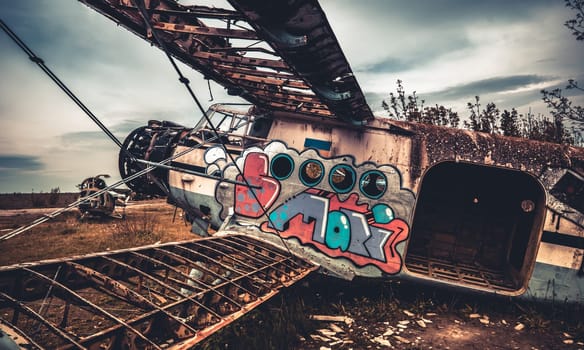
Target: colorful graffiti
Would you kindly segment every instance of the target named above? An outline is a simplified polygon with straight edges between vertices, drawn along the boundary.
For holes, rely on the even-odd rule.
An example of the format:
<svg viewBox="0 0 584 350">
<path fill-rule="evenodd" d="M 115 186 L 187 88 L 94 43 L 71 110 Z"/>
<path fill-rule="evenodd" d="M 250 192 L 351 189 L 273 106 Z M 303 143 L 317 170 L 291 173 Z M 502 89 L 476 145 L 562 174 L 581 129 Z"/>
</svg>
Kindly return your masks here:
<svg viewBox="0 0 584 350">
<path fill-rule="evenodd" d="M 340 201 L 337 194 L 313 189 L 309 189 L 271 211 L 269 216 L 270 220 L 262 224 L 262 230 L 275 233 L 287 238 L 293 237 L 300 240 L 303 244 L 310 244 L 330 257 L 343 257 L 348 259 L 359 266 L 374 265 L 388 274 L 395 274 L 401 270 L 402 262 L 401 256 L 396 252 L 396 245 L 408 238 L 409 230 L 407 223 L 403 220 L 394 218 L 392 209 L 384 204 L 376 204 L 370 211 L 367 204 L 358 204 L 358 195 L 353 193 L 344 201 Z"/>
<path fill-rule="evenodd" d="M 259 187 L 258 189 L 242 185 L 235 185 L 235 213 L 248 217 L 257 218 L 264 214 L 263 210 L 269 208 L 278 197 L 280 190 L 280 182 L 274 178 L 268 175 L 268 171 L 269 161 L 267 155 L 260 153 L 252 153 L 247 156 L 244 166 L 243 173 L 248 184 Z M 236 180 L 243 182 L 244 180 L 242 176 L 238 175 Z"/>
<path fill-rule="evenodd" d="M 249 151 L 238 161 L 244 176 L 238 175 L 234 166 L 226 168 L 226 176 L 235 178 L 240 182 L 246 181 L 259 188 L 253 188 L 243 185 L 225 186 L 217 192 L 218 200 L 232 195 L 233 211 L 238 216 L 248 218 L 264 232 L 276 234 L 284 238 L 296 238 L 304 245 L 310 246 L 330 257 L 347 259 L 359 267 L 373 265 L 389 275 L 401 272 L 402 260 L 397 245 L 409 237 L 409 226 L 403 218 L 410 213 L 414 200 L 413 192 L 401 188 L 401 178 L 396 169 L 388 165 L 378 166 L 370 162 L 356 167 L 350 157 L 324 158 L 313 150 L 306 151 L 301 154 L 279 142 L 273 142 L 264 149 L 257 148 Z"/>
</svg>

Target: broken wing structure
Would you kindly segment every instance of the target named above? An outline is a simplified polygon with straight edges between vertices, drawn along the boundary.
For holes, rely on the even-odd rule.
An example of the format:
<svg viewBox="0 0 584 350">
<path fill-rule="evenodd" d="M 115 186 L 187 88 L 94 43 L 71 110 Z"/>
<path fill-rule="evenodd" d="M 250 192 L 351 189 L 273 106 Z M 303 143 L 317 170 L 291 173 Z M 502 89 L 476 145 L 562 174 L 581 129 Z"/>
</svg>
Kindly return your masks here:
<svg viewBox="0 0 584 350">
<path fill-rule="evenodd" d="M 187 349 L 253 309 L 273 296 L 282 288 L 293 284 L 314 270 L 315 266 L 270 245 L 248 237 L 233 235 L 186 242 L 145 247 L 57 260 L 0 268 L 0 330 L 11 336 L 20 347 L 27 348 L 63 349 Z"/>
<path fill-rule="evenodd" d="M 230 1 L 236 11 L 200 6 L 185 6 L 171 0 L 80 0 L 85 4 L 103 14 L 154 45 L 159 46 L 145 24 L 138 7 L 143 1 L 153 29 L 158 31 L 160 37 L 170 54 L 203 74 L 206 79 L 212 79 L 225 87 L 230 94 L 240 96 L 261 109 L 299 113 L 315 121 L 321 118 L 336 118 L 360 125 L 373 116 L 360 88 L 328 22 L 317 1 Z"/>
</svg>

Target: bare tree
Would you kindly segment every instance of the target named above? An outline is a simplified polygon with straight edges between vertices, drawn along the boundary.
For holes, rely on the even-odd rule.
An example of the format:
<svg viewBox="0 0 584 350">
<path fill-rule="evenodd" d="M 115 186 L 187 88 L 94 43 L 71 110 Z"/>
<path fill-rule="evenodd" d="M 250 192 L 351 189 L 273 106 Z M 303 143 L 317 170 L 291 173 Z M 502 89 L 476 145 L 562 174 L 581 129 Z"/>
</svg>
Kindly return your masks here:
<svg viewBox="0 0 584 350">
<path fill-rule="evenodd" d="M 417 96 L 415 90 L 411 95 L 407 95 L 402 81 L 398 79 L 396 93 L 391 92 L 389 95 L 389 101 L 382 101 L 382 106 L 388 113 L 391 118 L 398 120 L 417 122 L 434 125 L 450 126 L 455 128 L 459 126 L 460 119 L 457 113 L 446 107 L 436 104 L 435 106 L 427 107 L 424 106 L 425 101 Z"/>
<path fill-rule="evenodd" d="M 565 22 L 565 26 L 571 30 L 572 34 L 576 36 L 576 40 L 584 40 L 584 0 L 565 0 L 565 5 L 576 12 L 575 18 L 569 20 Z"/>
<path fill-rule="evenodd" d="M 500 112 L 494 103 L 490 102 L 481 112 L 480 97 L 475 95 L 475 102 L 467 102 L 467 108 L 470 112 L 469 121 L 464 121 L 465 128 L 475 131 L 490 133 L 498 133 L 499 129 L 498 125 Z"/>
</svg>

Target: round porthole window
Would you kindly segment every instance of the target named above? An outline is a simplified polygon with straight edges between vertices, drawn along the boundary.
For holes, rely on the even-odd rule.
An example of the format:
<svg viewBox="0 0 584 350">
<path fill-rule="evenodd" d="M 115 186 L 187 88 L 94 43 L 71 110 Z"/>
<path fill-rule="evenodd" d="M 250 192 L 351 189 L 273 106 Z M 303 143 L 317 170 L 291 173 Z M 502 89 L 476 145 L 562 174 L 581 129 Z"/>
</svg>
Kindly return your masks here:
<svg viewBox="0 0 584 350">
<path fill-rule="evenodd" d="M 385 192 L 387 188 L 387 179 L 385 175 L 381 172 L 377 170 L 373 170 L 365 172 L 361 177 L 360 182 L 360 189 L 363 194 L 368 197 L 372 199 L 377 199 L 381 197 Z"/>
<path fill-rule="evenodd" d="M 279 180 L 284 180 L 290 177 L 294 169 L 294 162 L 290 156 L 286 154 L 277 154 L 272 160 L 270 166 L 271 173 L 273 177 Z"/>
<path fill-rule="evenodd" d="M 324 174 L 324 169 L 322 163 L 316 160 L 307 160 L 301 164 L 299 171 L 299 175 L 300 179 L 304 185 L 311 187 L 317 185 L 321 181 Z"/>
<path fill-rule="evenodd" d="M 344 164 L 340 164 L 333 167 L 330 173 L 329 178 L 329 183 L 334 190 L 339 193 L 346 193 L 352 190 L 355 184 L 356 178 L 355 172 L 352 167 Z"/>
</svg>

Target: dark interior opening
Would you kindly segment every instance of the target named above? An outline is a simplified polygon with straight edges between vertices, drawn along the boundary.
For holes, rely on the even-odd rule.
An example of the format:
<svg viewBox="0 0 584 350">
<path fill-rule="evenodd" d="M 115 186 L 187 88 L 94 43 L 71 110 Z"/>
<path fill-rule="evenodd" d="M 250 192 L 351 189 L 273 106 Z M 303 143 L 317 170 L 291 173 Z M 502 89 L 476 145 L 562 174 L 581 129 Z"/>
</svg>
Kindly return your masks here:
<svg viewBox="0 0 584 350">
<path fill-rule="evenodd" d="M 539 182 L 527 173 L 513 170 L 458 162 L 443 162 L 429 169 L 423 179 L 418 197 L 409 241 L 406 252 L 406 266 L 410 272 L 435 279 L 513 294 L 522 290 L 526 285 L 534 264 L 545 211 L 545 193 Z"/>
</svg>

